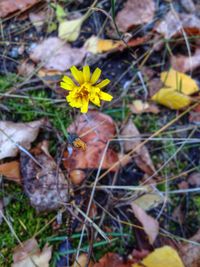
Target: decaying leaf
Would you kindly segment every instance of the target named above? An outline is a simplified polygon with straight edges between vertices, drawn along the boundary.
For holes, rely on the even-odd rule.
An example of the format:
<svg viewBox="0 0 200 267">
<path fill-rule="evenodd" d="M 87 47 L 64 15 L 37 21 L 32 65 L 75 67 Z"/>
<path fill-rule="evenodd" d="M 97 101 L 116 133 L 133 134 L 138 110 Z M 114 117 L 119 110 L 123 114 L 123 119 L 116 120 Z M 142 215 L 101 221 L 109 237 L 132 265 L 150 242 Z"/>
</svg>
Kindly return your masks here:
<svg viewBox="0 0 200 267">
<path fill-rule="evenodd" d="M 166 15 L 164 19 L 156 25 L 155 30 L 156 31 L 161 34 L 167 39 L 169 39 L 176 35 L 180 34 L 184 34 L 183 33 L 184 30 L 187 34 L 198 35 L 200 32 L 200 20 L 193 14 L 184 14 L 186 13 L 179 14 L 173 10 L 170 10 Z"/>
<path fill-rule="evenodd" d="M 139 221 L 142 224 L 143 228 L 143 229 L 147 235 L 149 239 L 150 244 L 153 244 L 158 234 L 159 230 L 159 224 L 157 220 L 156 220 L 145 212 L 142 208 L 137 205 L 133 203 L 131 203 L 131 205 L 133 212 L 135 216 Z"/>
<path fill-rule="evenodd" d="M 19 11 L 23 12 L 31 7 L 40 1 L 42 0 L 39 0 L 5 0 L 1 0 L 0 3 L 0 18 L 3 18 L 17 11 Z"/>
<path fill-rule="evenodd" d="M 30 62 L 27 62 L 27 60 L 23 62 L 18 66 L 17 70 L 18 68 L 18 74 L 22 76 L 25 76 L 26 77 L 30 75 L 34 72 L 35 68 L 34 63 Z"/>
<path fill-rule="evenodd" d="M 161 75 L 161 79 L 164 85 L 157 93 L 152 96 L 152 100 L 153 100 L 171 109 L 173 109 L 178 110 L 187 107 L 191 102 L 189 95 L 190 95 L 195 93 L 199 91 L 197 83 L 190 76 L 183 73 L 181 73 L 171 68 L 168 72 L 162 72 Z"/>
<path fill-rule="evenodd" d="M 172 56 L 171 59 L 171 64 L 172 68 L 176 70 L 177 71 L 185 73 L 185 72 L 192 71 L 199 67 L 200 65 L 200 48 L 198 48 L 192 56 L 182 56 L 184 55 Z"/>
<path fill-rule="evenodd" d="M 106 145 L 108 141 L 114 137 L 115 131 L 115 126 L 113 120 L 109 116 L 99 112 L 95 111 L 90 111 L 87 113 L 87 117 L 84 115 L 78 116 L 72 125 L 68 129 L 68 133 L 75 133 L 85 142 L 87 146 L 86 151 L 79 149 L 74 149 L 72 155 L 69 155 L 68 151 L 65 152 L 64 156 L 64 167 L 70 172 L 75 180 L 80 182 L 85 178 L 82 171 L 90 169 L 98 169 L 103 156 Z M 118 159 L 117 154 L 112 149 L 108 148 L 103 161 L 102 169 L 107 169 L 111 167 Z M 81 170 L 81 175 L 82 179 L 80 177 L 74 178 L 74 170 Z M 116 168 L 112 170 L 116 172 Z M 78 176 L 80 172 L 77 172 Z"/>
<path fill-rule="evenodd" d="M 22 246 L 20 245 L 15 248 L 13 256 L 13 263 L 10 267 L 36 267 L 34 266 L 41 267 L 49 267 L 49 262 L 51 258 L 52 254 L 52 247 L 47 245 L 45 245 L 42 251 L 40 250 L 37 242 L 35 238 L 32 238 L 28 240 L 24 242 L 23 242 Z"/>
<path fill-rule="evenodd" d="M 193 109 L 192 109 L 191 113 L 190 111 L 189 121 L 198 125 L 199 125 L 200 121 L 200 105 L 198 105 Z"/>
<path fill-rule="evenodd" d="M 29 149 L 31 145 L 30 145 L 36 138 L 39 132 L 40 127 L 44 124 L 44 120 L 37 120 L 39 121 L 34 121 L 27 123 L 16 123 L 8 121 L 0 121 L 0 159 L 16 156 L 19 150 L 19 148 L 15 145 L 17 144 L 27 149 Z"/>
<path fill-rule="evenodd" d="M 148 113 L 152 113 L 156 114 L 159 113 L 159 108 L 154 104 L 146 102 L 144 102 L 141 100 L 134 100 L 129 106 L 129 107 L 132 112 L 132 113 L 137 114 Z"/>
<path fill-rule="evenodd" d="M 42 62 L 44 67 L 49 70 L 53 70 L 64 71 L 68 70 L 72 65 L 77 65 L 81 63 L 85 55 L 85 50 L 82 48 L 73 48 L 68 44 L 56 37 L 50 37 L 41 43 L 37 45 L 30 56 L 31 59 L 36 62 Z"/>
<path fill-rule="evenodd" d="M 141 143 L 141 139 L 140 134 L 138 130 L 131 119 L 129 119 L 129 120 L 122 130 L 120 136 L 125 139 L 127 138 L 128 139 L 124 141 L 124 151 L 127 152 L 128 152 L 133 149 L 135 150 L 135 153 L 134 158 L 135 162 L 141 170 L 150 175 L 151 175 L 155 172 L 155 168 L 152 161 L 147 148 L 145 147 L 147 146 L 143 146 L 137 149 L 137 148 Z"/>
<path fill-rule="evenodd" d="M 14 181 L 18 183 L 22 183 L 21 182 L 20 165 L 18 161 L 10 161 L 12 162 L 5 163 L 0 165 L 0 174 L 4 176 L 9 180 Z"/>
<path fill-rule="evenodd" d="M 171 247 L 167 246 L 166 246 L 156 249 L 151 253 L 144 259 L 140 262 L 142 263 L 133 264 L 132 267 L 144 267 L 142 266 L 149 267 L 184 267 L 184 266 L 176 250 Z"/>
<path fill-rule="evenodd" d="M 98 262 L 93 265 L 93 267 L 131 267 L 132 265 L 130 261 L 124 262 L 122 256 L 121 258 L 118 254 L 114 253 L 108 253 L 104 255 Z"/>
<path fill-rule="evenodd" d="M 38 211 L 45 211 L 54 210 L 60 207 L 68 201 L 68 183 L 65 177 L 60 168 L 58 168 L 56 163 L 53 159 L 48 152 L 48 145 L 45 141 L 30 151 L 34 158 L 38 162 L 36 162 L 25 153 L 21 152 L 20 161 L 22 177 L 23 182 L 24 190 L 30 200 L 31 205 Z"/>
<path fill-rule="evenodd" d="M 59 38 L 63 40 L 71 42 L 75 41 L 79 37 L 82 24 L 84 20 L 84 16 L 82 17 L 77 19 L 71 20 L 67 20 L 63 21 L 59 24 L 58 33 Z"/>
<path fill-rule="evenodd" d="M 121 41 L 117 41 L 106 39 L 101 39 L 96 36 L 92 36 L 85 42 L 84 46 L 87 51 L 92 53 L 94 54 L 108 52 L 117 50 L 119 47 L 123 45 L 123 42 Z"/>
<path fill-rule="evenodd" d="M 139 0 L 141 1 L 135 0 L 128 0 L 125 4 L 123 9 L 119 12 L 118 13 L 116 17 L 116 23 L 120 30 L 124 32 L 135 26 L 140 25 L 145 23 L 149 23 L 153 20 L 155 9 L 155 5 L 154 1 L 150 0 Z"/>
<path fill-rule="evenodd" d="M 38 32 L 41 31 L 42 28 L 45 22 L 46 20 L 47 22 L 48 17 L 45 11 L 42 10 L 42 11 L 36 13 L 34 12 L 30 12 L 29 14 L 29 18 L 31 22 L 34 26 Z"/>
<path fill-rule="evenodd" d="M 187 244 L 183 244 L 180 248 L 180 254 L 181 252 L 182 259 L 186 267 L 199 267 L 200 259 L 200 252 L 199 245 L 197 245 L 190 243 L 185 243 Z M 200 242 L 200 230 L 198 230 L 196 234 L 191 238 L 188 240 L 195 242 Z"/>
</svg>

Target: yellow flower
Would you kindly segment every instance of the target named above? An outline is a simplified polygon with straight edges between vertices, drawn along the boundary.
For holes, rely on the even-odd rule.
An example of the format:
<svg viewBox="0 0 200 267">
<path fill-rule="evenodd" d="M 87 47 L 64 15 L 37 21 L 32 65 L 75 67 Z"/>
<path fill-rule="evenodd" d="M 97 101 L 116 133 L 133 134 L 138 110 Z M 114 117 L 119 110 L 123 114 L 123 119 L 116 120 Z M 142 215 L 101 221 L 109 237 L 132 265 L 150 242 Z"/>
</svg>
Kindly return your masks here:
<svg viewBox="0 0 200 267">
<path fill-rule="evenodd" d="M 101 74 L 101 70 L 97 67 L 93 73 L 93 75 L 90 71 L 90 67 L 89 66 L 85 66 L 83 67 L 83 71 L 78 70 L 75 66 L 72 66 L 70 70 L 75 80 L 75 82 L 70 78 L 68 76 L 64 76 L 60 84 L 60 86 L 64 89 L 69 91 L 69 93 L 66 99 L 70 106 L 77 108 L 80 108 L 82 113 L 86 113 L 88 110 L 89 101 L 98 106 L 100 106 L 100 100 L 109 101 L 111 101 L 113 97 L 109 94 L 102 91 L 101 90 L 101 89 L 111 82 L 110 81 L 109 79 L 102 80 L 100 83 L 97 83 Z"/>
</svg>

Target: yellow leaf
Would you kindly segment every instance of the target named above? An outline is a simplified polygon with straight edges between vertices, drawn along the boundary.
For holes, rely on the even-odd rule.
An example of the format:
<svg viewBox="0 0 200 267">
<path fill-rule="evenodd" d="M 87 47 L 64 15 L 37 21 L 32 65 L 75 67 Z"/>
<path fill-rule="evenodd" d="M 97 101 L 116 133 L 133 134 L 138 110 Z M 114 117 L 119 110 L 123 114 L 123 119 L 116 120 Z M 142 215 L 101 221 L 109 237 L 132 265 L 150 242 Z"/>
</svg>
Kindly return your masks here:
<svg viewBox="0 0 200 267">
<path fill-rule="evenodd" d="M 59 38 L 64 40 L 67 41 L 72 42 L 76 40 L 79 36 L 82 24 L 84 20 L 83 17 L 80 18 L 68 21 L 62 21 L 59 25 L 58 32 Z"/>
<path fill-rule="evenodd" d="M 191 98 L 190 100 L 189 95 L 191 95 L 195 93 L 199 90 L 198 87 L 197 83 L 189 76 L 183 73 L 177 71 L 171 68 L 168 72 L 162 72 L 161 75 L 161 79 L 164 85 L 164 87 L 160 89 L 157 93 L 152 96 L 152 100 L 169 108 L 172 109 L 178 110 L 187 107 L 191 102 Z"/>
<path fill-rule="evenodd" d="M 153 94 L 152 100 L 169 108 L 172 109 L 178 110 L 186 107 L 191 103 L 191 99 L 186 95 L 180 93 L 171 89 L 165 88 L 161 88 L 154 96 Z"/>
<path fill-rule="evenodd" d="M 166 246 L 156 249 L 145 258 L 141 263 L 133 264 L 132 267 L 144 267 L 142 266 L 149 267 L 184 267 L 184 266 L 176 250 L 169 246 Z"/>
<path fill-rule="evenodd" d="M 161 73 L 161 79 L 164 84 L 165 87 L 173 89 L 175 91 L 182 93 L 186 95 L 191 95 L 195 93 L 199 90 L 198 87 L 197 83 L 188 75 L 185 74 L 177 71 L 171 68 L 169 71 Z"/>
<path fill-rule="evenodd" d="M 122 43 L 121 41 L 117 41 L 106 39 L 101 39 L 95 36 L 91 36 L 86 42 L 84 46 L 86 49 L 88 51 L 94 54 L 107 52 L 112 51 L 118 48 Z"/>
</svg>

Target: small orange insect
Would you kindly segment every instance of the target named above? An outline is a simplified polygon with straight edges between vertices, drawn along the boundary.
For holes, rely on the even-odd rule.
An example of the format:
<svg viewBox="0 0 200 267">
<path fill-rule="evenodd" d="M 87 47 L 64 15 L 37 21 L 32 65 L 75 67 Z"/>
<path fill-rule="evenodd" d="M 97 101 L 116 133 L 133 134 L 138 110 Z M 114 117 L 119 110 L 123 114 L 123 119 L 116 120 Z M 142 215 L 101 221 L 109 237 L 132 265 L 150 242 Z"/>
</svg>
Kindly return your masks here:
<svg viewBox="0 0 200 267">
<path fill-rule="evenodd" d="M 73 133 L 69 133 L 68 139 L 69 143 L 70 144 L 74 147 L 79 149 L 83 149 L 81 150 L 85 151 L 87 147 L 85 142 L 81 140 L 77 134 Z"/>
</svg>

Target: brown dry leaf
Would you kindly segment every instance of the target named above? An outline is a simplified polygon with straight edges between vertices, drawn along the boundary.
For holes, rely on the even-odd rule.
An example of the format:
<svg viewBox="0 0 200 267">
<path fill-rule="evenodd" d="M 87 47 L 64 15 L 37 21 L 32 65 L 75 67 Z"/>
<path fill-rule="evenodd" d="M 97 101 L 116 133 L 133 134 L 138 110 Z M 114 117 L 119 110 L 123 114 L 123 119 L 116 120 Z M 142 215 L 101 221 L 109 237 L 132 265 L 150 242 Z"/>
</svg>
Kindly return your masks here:
<svg viewBox="0 0 200 267">
<path fill-rule="evenodd" d="M 187 243 L 183 245 L 180 247 L 180 251 L 182 258 L 183 261 L 186 267 L 199 267 L 200 259 L 200 252 L 199 245 L 191 244 L 193 243 Z M 191 238 L 188 240 L 195 242 L 200 243 L 200 230 L 198 230 L 198 232 Z"/>
<path fill-rule="evenodd" d="M 154 219 L 154 218 L 150 216 L 141 208 L 137 205 L 133 203 L 131 203 L 131 205 L 133 212 L 135 216 L 139 221 L 142 224 L 143 228 L 143 229 L 147 235 L 149 239 L 150 244 L 153 244 L 159 232 L 159 225 L 158 221 Z"/>
<path fill-rule="evenodd" d="M 124 32 L 135 26 L 150 22 L 153 20 L 155 9 L 155 5 L 154 1 L 150 0 L 139 0 L 141 1 L 135 0 L 128 0 L 125 4 L 123 9 L 119 12 L 118 13 L 116 17 L 116 23 L 119 29 L 120 30 Z"/>
<path fill-rule="evenodd" d="M 200 32 L 200 19 L 198 19 L 195 15 L 191 14 L 184 14 L 186 13 L 179 14 L 172 10 L 166 14 L 166 15 L 164 19 L 156 25 L 155 30 L 157 32 L 161 34 L 167 39 L 169 39 L 176 35 L 181 34 L 182 34 L 184 30 L 187 34 L 198 35 Z"/>
<path fill-rule="evenodd" d="M 130 110 L 135 114 L 150 113 L 158 114 L 160 111 L 158 107 L 154 104 L 146 102 L 144 102 L 141 100 L 134 100 L 131 105 L 129 105 Z"/>
<path fill-rule="evenodd" d="M 132 267 L 174 267 L 184 267 L 184 266 L 176 250 L 169 246 L 166 246 L 156 249 L 151 253 L 144 259 L 140 262 L 142 263 L 133 264 Z"/>
<path fill-rule="evenodd" d="M 115 133 L 115 125 L 111 117 L 102 113 L 95 111 L 88 111 L 87 116 L 83 115 L 78 116 L 74 122 L 67 130 L 70 133 L 75 133 L 85 142 L 87 147 L 85 151 L 78 149 L 73 149 L 72 155 L 69 155 L 67 150 L 64 155 L 64 166 L 69 172 L 73 174 L 73 182 L 75 179 L 76 183 L 81 182 L 84 178 L 83 172 L 81 172 L 81 177 L 75 177 L 74 170 L 81 170 L 83 171 L 87 169 L 98 169 L 99 166 L 102 159 L 103 154 L 106 147 L 107 142 L 114 137 Z M 118 157 L 115 151 L 109 148 L 108 148 L 102 165 L 102 169 L 107 169 L 111 167 L 114 163 L 118 161 Z M 112 170 L 112 171 L 116 171 L 116 168 Z M 79 175 L 79 172 L 76 173 Z"/>
<path fill-rule="evenodd" d="M 16 123 L 8 121 L 0 121 L 0 159 L 16 156 L 19 150 L 19 148 L 15 145 L 18 144 L 22 146 L 27 149 L 29 149 L 31 145 L 30 145 L 36 138 L 39 132 L 40 127 L 45 124 L 43 119 L 41 120 L 34 121 L 27 123 Z"/>
<path fill-rule="evenodd" d="M 195 173 L 190 174 L 187 180 L 189 184 L 193 186 L 200 187 L 200 173 L 199 172 L 195 172 Z"/>
<path fill-rule="evenodd" d="M 86 253 L 82 253 L 78 258 L 78 260 L 74 262 L 74 264 L 70 267 L 74 267 L 76 266 L 81 267 L 85 267 L 85 266 L 89 267 L 93 267 L 93 263 L 90 259 L 89 264 L 87 264 L 88 262 L 88 255 Z"/>
<path fill-rule="evenodd" d="M 110 253 L 105 254 L 99 261 L 99 262 L 96 263 L 92 266 L 95 267 L 131 267 L 132 265 L 133 264 L 129 261 L 125 263 L 123 260 L 123 258 L 118 255 L 119 254 L 108 252 Z"/>
<path fill-rule="evenodd" d="M 138 130 L 131 119 L 129 119 L 129 120 L 122 130 L 121 135 L 122 138 L 127 138 L 130 140 L 125 140 L 124 143 L 124 150 L 125 152 L 129 152 L 130 150 L 134 149 L 140 145 L 141 143 L 141 139 L 140 134 Z M 151 175 L 155 172 L 155 168 L 151 159 L 150 155 L 146 146 L 143 146 L 138 149 L 135 150 L 135 154 L 134 159 L 139 168 L 149 175 Z"/>
<path fill-rule="evenodd" d="M 40 32 L 45 22 L 46 20 L 47 22 L 48 17 L 46 13 L 46 11 L 42 11 L 44 10 L 41 11 L 36 13 L 34 12 L 30 12 L 29 14 L 29 18 L 31 22 L 34 26 L 35 27 L 37 32 Z"/>
<path fill-rule="evenodd" d="M 45 140 L 43 143 L 38 144 L 38 146 L 30 151 L 34 157 L 37 163 L 30 158 L 27 154 L 21 152 L 20 161 L 22 178 L 23 182 L 24 190 L 30 200 L 31 205 L 38 211 L 43 211 L 54 210 L 62 206 L 62 203 L 66 203 L 68 200 L 68 184 L 67 180 L 61 170 L 57 168 L 57 165 L 53 158 L 50 155 L 48 151 L 48 144 Z"/>
<path fill-rule="evenodd" d="M 0 165 L 0 174 L 6 177 L 6 179 L 16 182 L 21 184 L 21 178 L 20 169 L 20 165 L 18 161 L 10 161 L 12 162 L 5 163 Z"/>
<path fill-rule="evenodd" d="M 45 245 L 42 251 L 40 250 L 37 242 L 35 238 L 32 238 L 22 243 L 23 246 L 20 245 L 15 248 L 13 256 L 13 263 L 10 267 L 36 267 L 34 266 L 41 267 L 49 267 L 49 262 L 51 258 L 52 254 L 52 247 L 47 245 Z"/>
<path fill-rule="evenodd" d="M 34 64 L 31 62 L 27 62 L 27 60 L 23 62 L 18 66 L 17 71 L 18 69 L 18 74 L 22 76 L 25 76 L 26 77 L 30 75 L 34 72 L 35 68 Z"/>
<path fill-rule="evenodd" d="M 190 113 L 189 120 L 190 122 L 195 123 L 198 125 L 200 122 L 200 104 L 194 108 Z"/>
<path fill-rule="evenodd" d="M 172 56 L 171 59 L 171 64 L 172 68 L 180 72 L 184 72 L 184 73 L 189 71 L 193 71 L 194 70 L 200 66 L 200 48 L 198 48 L 193 55 L 189 57 L 181 55 L 176 56 Z"/>
<path fill-rule="evenodd" d="M 0 3 L 0 18 L 3 18 L 17 11 L 19 11 L 23 12 L 31 7 L 37 3 L 41 1 L 42 0 L 1 0 Z"/>
<path fill-rule="evenodd" d="M 34 62 L 41 62 L 43 63 L 43 67 L 49 70 L 53 70 L 64 71 L 68 70 L 72 65 L 77 65 L 81 63 L 82 62 L 86 52 L 84 48 L 73 48 L 68 44 L 56 37 L 50 37 L 39 44 L 35 47 L 30 57 Z"/>
</svg>

